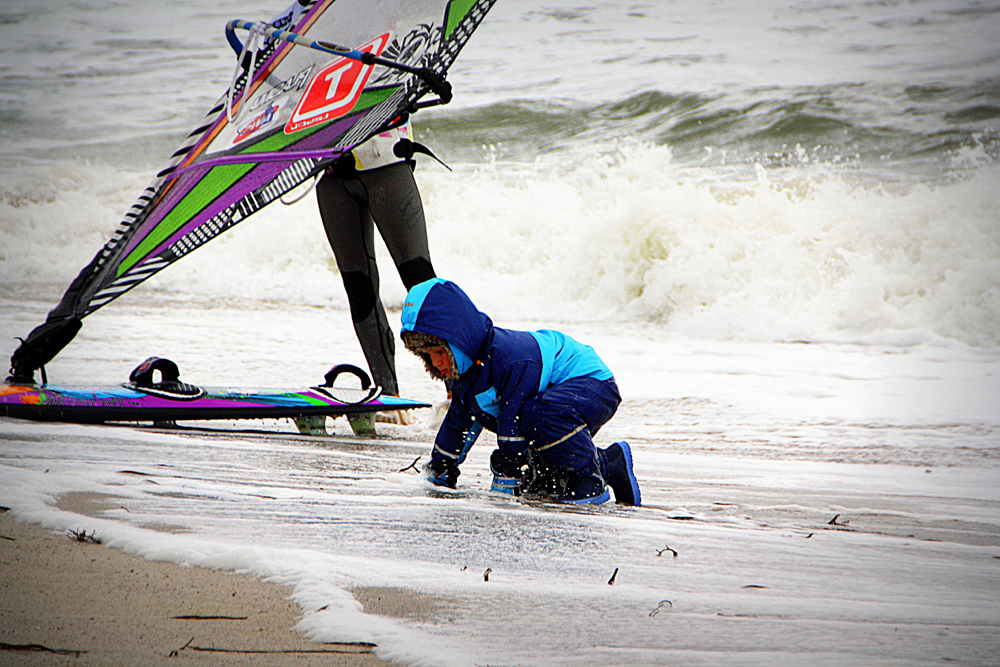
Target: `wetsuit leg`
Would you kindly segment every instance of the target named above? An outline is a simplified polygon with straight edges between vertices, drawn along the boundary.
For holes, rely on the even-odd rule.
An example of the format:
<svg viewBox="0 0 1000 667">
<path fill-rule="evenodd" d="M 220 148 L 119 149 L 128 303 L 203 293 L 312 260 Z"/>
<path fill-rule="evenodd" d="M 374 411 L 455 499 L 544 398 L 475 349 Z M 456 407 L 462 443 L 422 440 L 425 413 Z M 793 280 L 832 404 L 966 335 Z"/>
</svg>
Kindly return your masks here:
<svg viewBox="0 0 1000 667">
<path fill-rule="evenodd" d="M 358 178 L 365 188 L 370 212 L 407 290 L 419 283 L 436 277 L 431 262 L 423 206 L 412 168 L 408 163 L 402 162 L 373 170 L 358 172 Z"/>
<path fill-rule="evenodd" d="M 317 198 L 323 224 L 346 289 L 355 331 L 375 383 L 383 388 L 386 393 L 399 394 L 394 363 L 394 333 L 388 323 L 379 295 L 379 280 L 374 247 L 374 226 L 369 207 L 367 188 L 356 178 L 346 179 L 326 173 L 317 186 Z"/>
</svg>

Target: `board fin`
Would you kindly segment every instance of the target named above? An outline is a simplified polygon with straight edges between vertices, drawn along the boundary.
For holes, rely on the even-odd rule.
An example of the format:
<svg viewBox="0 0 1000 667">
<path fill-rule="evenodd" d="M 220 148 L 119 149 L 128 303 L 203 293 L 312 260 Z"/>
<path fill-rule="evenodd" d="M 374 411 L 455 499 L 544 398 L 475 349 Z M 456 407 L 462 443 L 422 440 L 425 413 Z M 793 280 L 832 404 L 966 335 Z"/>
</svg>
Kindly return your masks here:
<svg viewBox="0 0 1000 667">
<path fill-rule="evenodd" d="M 295 425 L 300 434 L 307 435 L 327 435 L 326 424 L 326 415 L 311 415 L 292 419 Z"/>
<path fill-rule="evenodd" d="M 355 435 L 359 437 L 373 438 L 377 436 L 375 425 L 375 413 L 362 413 L 364 414 L 347 415 L 348 421 Z"/>
</svg>

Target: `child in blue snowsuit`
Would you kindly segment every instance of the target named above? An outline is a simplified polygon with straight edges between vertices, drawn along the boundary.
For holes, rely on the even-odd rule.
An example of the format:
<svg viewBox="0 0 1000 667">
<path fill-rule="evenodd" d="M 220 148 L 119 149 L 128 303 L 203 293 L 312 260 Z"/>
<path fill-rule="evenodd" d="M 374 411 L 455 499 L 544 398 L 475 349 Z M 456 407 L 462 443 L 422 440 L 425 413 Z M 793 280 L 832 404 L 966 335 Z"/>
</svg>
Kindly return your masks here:
<svg viewBox="0 0 1000 667">
<path fill-rule="evenodd" d="M 550 495 L 560 502 L 599 504 L 611 499 L 606 485 L 610 485 L 619 504 L 640 505 L 640 492 L 634 475 L 630 447 L 625 441 L 597 450 L 591 437 L 613 416 L 621 400 L 613 375 L 594 350 L 557 331 L 515 331 L 494 326 L 490 318 L 479 310 L 456 284 L 436 278 L 414 286 L 407 295 L 402 313 L 402 338 L 406 348 L 422 357 L 431 375 L 450 383 L 452 402 L 437 436 L 431 458 L 426 470 L 432 483 L 455 488 L 460 465 L 483 427 L 496 433 L 498 448 L 492 453 L 493 489 L 515 494 L 528 493 Z"/>
</svg>

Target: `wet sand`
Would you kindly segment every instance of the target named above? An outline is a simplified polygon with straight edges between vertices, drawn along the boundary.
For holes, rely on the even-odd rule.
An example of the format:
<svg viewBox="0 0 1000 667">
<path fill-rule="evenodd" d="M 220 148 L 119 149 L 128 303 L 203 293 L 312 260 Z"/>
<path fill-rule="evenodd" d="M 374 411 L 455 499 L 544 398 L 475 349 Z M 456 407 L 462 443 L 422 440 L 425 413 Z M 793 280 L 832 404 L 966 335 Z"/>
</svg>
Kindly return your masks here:
<svg viewBox="0 0 1000 667">
<path fill-rule="evenodd" d="M 374 657 L 372 644 L 323 644 L 309 641 L 293 630 L 301 610 L 288 598 L 292 589 L 246 575 L 154 562 L 66 534 L 61 534 L 15 520 L 6 510 L 0 513 L 0 666 L 69 665 L 107 666 L 206 665 L 308 665 L 372 667 L 391 664 Z"/>
</svg>

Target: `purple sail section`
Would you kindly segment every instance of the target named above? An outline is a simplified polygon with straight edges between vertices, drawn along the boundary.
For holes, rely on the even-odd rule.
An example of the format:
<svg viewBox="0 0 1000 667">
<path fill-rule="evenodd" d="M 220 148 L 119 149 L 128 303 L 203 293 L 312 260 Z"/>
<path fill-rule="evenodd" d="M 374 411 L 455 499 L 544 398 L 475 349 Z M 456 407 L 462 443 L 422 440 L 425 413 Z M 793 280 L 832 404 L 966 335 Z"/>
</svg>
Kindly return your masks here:
<svg viewBox="0 0 1000 667">
<path fill-rule="evenodd" d="M 267 163 L 287 163 L 304 159 L 317 160 L 334 159 L 347 152 L 347 149 L 331 148 L 321 148 L 310 150 L 275 152 L 267 152 L 248 154 L 243 153 L 226 155 L 206 159 L 195 164 L 179 168 L 174 173 L 178 176 L 185 173 L 220 166 L 242 164 Z"/>
</svg>

